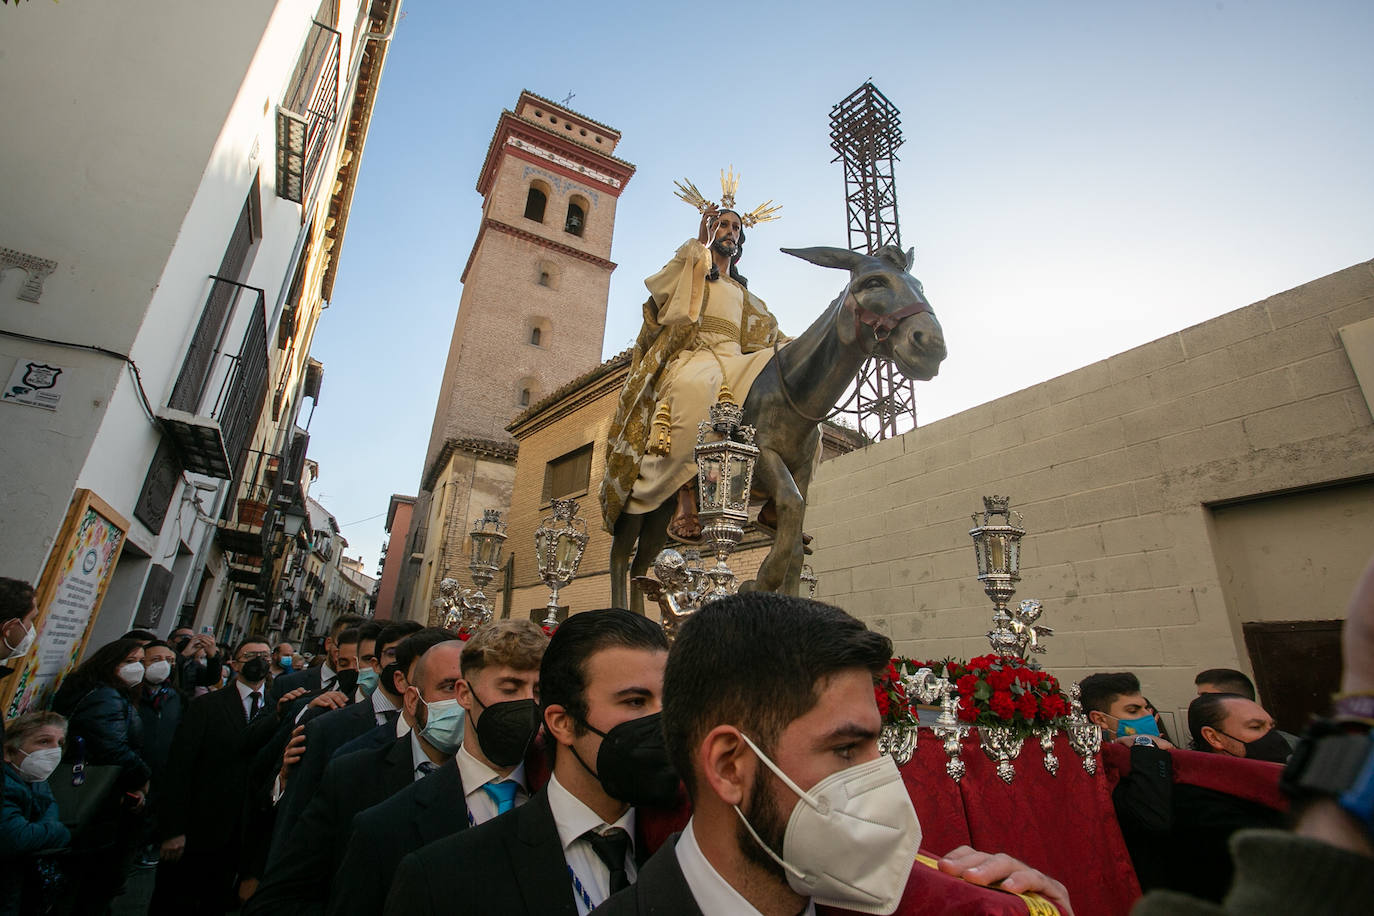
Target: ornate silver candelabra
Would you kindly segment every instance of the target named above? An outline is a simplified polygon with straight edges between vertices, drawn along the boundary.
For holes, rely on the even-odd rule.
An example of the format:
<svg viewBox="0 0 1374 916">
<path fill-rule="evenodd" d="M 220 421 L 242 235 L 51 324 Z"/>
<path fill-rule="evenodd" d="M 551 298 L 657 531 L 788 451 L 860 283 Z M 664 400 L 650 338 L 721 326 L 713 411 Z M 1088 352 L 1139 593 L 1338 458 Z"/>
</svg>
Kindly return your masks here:
<svg viewBox="0 0 1374 916">
<path fill-rule="evenodd" d="M 543 626 L 552 628 L 558 624 L 558 591 L 575 579 L 588 539 L 585 520 L 577 515 L 578 505 L 577 500 L 555 499 L 552 504 L 552 514 L 541 522 L 534 535 L 536 562 L 540 577 L 551 593 Z"/>
<path fill-rule="evenodd" d="M 1089 720 L 1083 710 L 1080 699 L 1081 691 L 1078 683 L 1072 683 L 1068 688 L 1071 711 L 1064 728 L 1071 748 L 1080 756 L 1084 770 L 1090 774 L 1095 774 L 1097 767 L 1096 755 L 1101 750 L 1102 736 L 1100 729 Z"/>
</svg>

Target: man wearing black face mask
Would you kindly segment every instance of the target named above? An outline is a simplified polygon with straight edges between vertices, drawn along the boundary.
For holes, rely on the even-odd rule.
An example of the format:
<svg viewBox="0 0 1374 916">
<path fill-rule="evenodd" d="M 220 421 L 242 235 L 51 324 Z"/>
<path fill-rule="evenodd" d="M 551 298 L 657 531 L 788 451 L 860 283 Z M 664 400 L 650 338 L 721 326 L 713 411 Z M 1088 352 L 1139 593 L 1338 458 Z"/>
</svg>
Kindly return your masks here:
<svg viewBox="0 0 1374 916">
<path fill-rule="evenodd" d="M 422 727 L 410 706 L 393 727 L 375 730 L 339 749 L 329 763 L 317 788 L 282 850 L 265 874 L 261 886 L 244 908 L 245 916 L 288 912 L 306 914 L 323 912 L 352 834 L 355 814 L 383 801 L 412 784 L 428 758 L 417 729 Z M 424 665 L 434 658 L 462 645 L 451 632 L 437 628 L 422 629 L 414 622 L 395 625 L 413 633 L 399 642 L 394 651 L 382 650 L 397 694 L 405 694 L 412 683 L 411 674 L 425 681 Z M 372 740 L 378 731 L 387 731 L 389 740 L 383 746 Z M 383 641 L 389 638 L 390 628 L 383 631 Z"/>
<path fill-rule="evenodd" d="M 461 675 L 454 692 L 446 679 L 430 686 L 438 689 L 412 698 L 421 732 L 431 747 L 446 746 L 450 758 L 430 775 L 359 815 L 330 900 L 329 914 L 376 914 L 385 903 L 398 862 L 408 853 L 523 804 L 542 783 L 529 764 L 538 723 L 536 703 L 540 679 L 539 665 L 550 642 L 539 626 L 528 620 L 505 620 L 483 626 L 464 646 L 461 656 Z M 455 726 L 461 721 L 461 744 L 455 740 Z"/>
<path fill-rule="evenodd" d="M 672 803 L 679 783 L 669 764 L 658 724 L 667 642 L 658 624 L 627 611 L 607 609 L 574 615 L 552 637 L 539 672 L 545 737 L 554 754 L 554 771 L 548 785 L 525 805 L 482 826 L 436 842 L 403 859 L 384 912 L 393 916 L 420 914 L 585 914 L 634 879 L 643 856 L 633 803 Z M 453 893 L 453 875 L 461 881 L 461 893 Z"/>
<path fill-rule="evenodd" d="M 158 815 L 158 830 L 163 839 L 156 886 L 149 913 L 183 913 L 187 900 L 195 900 L 197 912 L 222 913 L 233 904 L 240 863 L 244 804 L 253 753 L 271 738 L 276 725 L 275 706 L 265 695 L 271 648 L 262 637 L 248 637 L 233 650 L 231 664 L 236 676 L 230 685 L 190 701 L 171 745 Z"/>
</svg>

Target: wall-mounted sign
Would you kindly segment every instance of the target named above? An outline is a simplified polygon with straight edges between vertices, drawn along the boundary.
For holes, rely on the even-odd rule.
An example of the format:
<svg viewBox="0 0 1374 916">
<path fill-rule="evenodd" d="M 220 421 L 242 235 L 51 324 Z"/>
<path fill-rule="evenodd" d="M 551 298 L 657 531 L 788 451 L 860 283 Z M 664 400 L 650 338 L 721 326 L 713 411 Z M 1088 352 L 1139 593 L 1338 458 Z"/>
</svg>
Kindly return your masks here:
<svg viewBox="0 0 1374 916">
<path fill-rule="evenodd" d="M 8 720 L 31 708 L 44 708 L 62 680 L 78 664 L 110 581 L 128 529 L 128 522 L 89 489 L 77 489 L 38 585 L 36 599 L 40 614 L 34 623 L 38 634 L 35 648 L 25 656 L 16 674 L 0 683 L 0 708 Z"/>
<path fill-rule="evenodd" d="M 17 363 L 0 397 L 0 401 L 52 410 L 56 409 L 64 391 L 67 372 L 63 367 L 54 366 L 43 361 L 20 358 Z"/>
</svg>

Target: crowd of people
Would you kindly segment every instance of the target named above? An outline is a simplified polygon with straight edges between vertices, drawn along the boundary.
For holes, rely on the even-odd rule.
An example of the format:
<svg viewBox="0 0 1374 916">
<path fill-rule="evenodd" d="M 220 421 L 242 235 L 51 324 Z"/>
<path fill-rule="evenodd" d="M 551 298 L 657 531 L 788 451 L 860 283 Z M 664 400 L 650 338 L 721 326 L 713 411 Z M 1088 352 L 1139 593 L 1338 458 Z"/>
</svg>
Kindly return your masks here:
<svg viewBox="0 0 1374 916">
<path fill-rule="evenodd" d="M 529 620 L 495 620 L 468 637 L 414 623 L 341 618 L 307 665 L 290 646 L 251 636 L 228 648 L 182 627 L 163 640 L 140 630 L 90 652 L 43 710 L 31 710 L 5 724 L 4 812 L 0 827 L 0 914 L 105 914 L 135 868 L 156 868 L 150 913 L 485 914 L 814 914 L 818 905 L 876 913 L 892 913 L 906 890 L 922 834 L 908 789 L 891 757 L 879 755 L 873 680 L 892 657 L 892 642 L 835 607 L 775 594 L 748 594 L 713 602 L 685 621 L 671 647 L 657 623 L 630 612 L 609 609 L 573 615 L 551 634 Z M 1083 707 L 1106 739 L 1129 743 L 1132 765 L 1113 798 L 1143 888 L 1187 892 L 1191 897 L 1146 896 L 1145 913 L 1195 912 L 1178 901 L 1222 901 L 1233 879 L 1226 841 L 1241 827 L 1282 827 L 1272 809 L 1170 779 L 1171 739 L 1133 673 L 1102 673 L 1081 682 Z M 1187 718 L 1192 749 L 1277 766 L 1296 740 L 1277 731 L 1242 672 L 1201 672 Z M 1073 910 L 1064 885 L 1009 855 L 960 847 L 939 860 L 939 871 L 964 881 L 1042 897 L 1067 915 Z M 25 583 L 2 580 L 0 610 L 5 657 L 20 657 L 32 648 L 33 592 Z M 681 833 L 649 840 L 656 812 L 691 813 Z M 1366 576 L 1363 627 L 1374 630 L 1374 578 Z M 1358 688 L 1374 659 L 1362 658 L 1346 681 Z M 1365 847 L 1339 853 L 1370 856 L 1368 825 L 1355 825 Z M 1257 880 L 1242 859 L 1236 885 Z"/>
</svg>

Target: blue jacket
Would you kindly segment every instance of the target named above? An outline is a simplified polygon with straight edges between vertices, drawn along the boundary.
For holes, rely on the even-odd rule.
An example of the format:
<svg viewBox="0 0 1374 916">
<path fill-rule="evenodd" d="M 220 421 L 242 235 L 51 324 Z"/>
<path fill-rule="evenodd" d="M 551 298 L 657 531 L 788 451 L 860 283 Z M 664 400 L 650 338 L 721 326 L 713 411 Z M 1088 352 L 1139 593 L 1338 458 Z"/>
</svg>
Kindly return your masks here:
<svg viewBox="0 0 1374 916">
<path fill-rule="evenodd" d="M 65 847 L 70 843 L 70 832 L 60 821 L 57 805 L 46 782 L 30 783 L 22 779 L 10 764 L 0 764 L 3 771 L 3 808 L 0 814 L 0 916 L 21 913 L 21 894 L 24 883 L 25 859 L 37 852 Z"/>
</svg>

